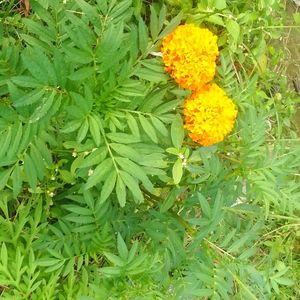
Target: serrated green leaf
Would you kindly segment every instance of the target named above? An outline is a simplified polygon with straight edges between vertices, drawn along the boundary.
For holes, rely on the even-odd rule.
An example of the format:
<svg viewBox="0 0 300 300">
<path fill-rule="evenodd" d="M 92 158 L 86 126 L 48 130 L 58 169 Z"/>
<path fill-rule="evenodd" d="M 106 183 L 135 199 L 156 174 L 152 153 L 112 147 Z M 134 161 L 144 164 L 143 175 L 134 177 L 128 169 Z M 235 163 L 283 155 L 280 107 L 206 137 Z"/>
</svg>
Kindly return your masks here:
<svg viewBox="0 0 300 300">
<path fill-rule="evenodd" d="M 78 17 L 74 15 L 70 15 L 70 20 L 72 24 L 72 26 L 70 26 L 66 27 L 66 31 L 68 36 L 72 41 L 77 48 L 80 49 L 85 50 L 89 52 L 95 39 L 94 32 L 90 30 L 87 24 L 78 16 Z"/>
<path fill-rule="evenodd" d="M 81 165 L 84 161 L 84 157 L 83 155 L 79 155 L 78 157 L 74 159 L 72 163 L 70 168 L 70 172 L 75 179 L 76 177 L 76 170 L 80 168 Z"/>
<path fill-rule="evenodd" d="M 160 133 L 161 134 L 166 137 L 169 133 L 165 125 L 162 121 L 157 118 L 153 116 L 150 116 L 150 118 L 154 126 Z"/>
<path fill-rule="evenodd" d="M 140 142 L 140 138 L 136 136 L 130 134 L 122 133 L 107 133 L 106 136 L 113 141 L 118 143 L 125 144 L 136 143 Z"/>
<path fill-rule="evenodd" d="M 16 107 L 20 107 L 30 105 L 35 103 L 41 99 L 42 99 L 43 96 L 45 92 L 46 91 L 42 88 L 43 89 L 37 89 L 32 92 L 27 94 L 20 98 L 16 101 L 14 101 L 14 106 Z"/>
<path fill-rule="evenodd" d="M 21 76 L 16 76 L 11 78 L 11 81 L 17 85 L 21 87 L 35 88 L 40 87 L 41 87 L 41 83 L 38 82 L 35 78 L 30 76 L 20 75 Z"/>
<path fill-rule="evenodd" d="M 161 9 L 159 13 L 158 22 L 158 23 L 159 30 L 160 32 L 163 27 L 164 23 L 166 20 L 167 9 L 165 5 L 162 5 Z"/>
<path fill-rule="evenodd" d="M 140 202 L 143 202 L 144 200 L 143 194 L 142 193 L 136 180 L 130 175 L 127 172 L 121 171 L 119 172 L 122 179 L 125 184 L 132 193 L 135 199 L 136 199 Z"/>
<path fill-rule="evenodd" d="M 62 258 L 63 260 L 63 257 L 60 251 L 55 249 L 49 248 L 47 248 L 47 252 L 52 256 L 55 258 L 57 258 L 61 260 Z"/>
<path fill-rule="evenodd" d="M 69 74 L 68 68 L 66 63 L 65 62 L 65 56 L 61 51 L 60 49 L 56 48 L 51 50 L 53 51 L 53 65 L 57 79 L 58 82 L 61 87 L 65 88 L 66 86 L 67 81 L 67 77 Z"/>
<path fill-rule="evenodd" d="M 28 123 L 22 128 L 24 128 L 22 137 L 18 148 L 18 152 L 22 151 L 26 148 L 27 148 L 30 142 L 32 142 L 37 133 L 38 128 L 37 127 L 38 123 Z"/>
<path fill-rule="evenodd" d="M 24 64 L 27 68 L 30 73 L 36 78 L 36 80 L 44 84 L 45 86 L 48 85 L 55 87 L 57 86 L 57 81 L 56 74 L 54 69 L 53 64 L 45 53 L 50 49 L 42 50 L 41 51 L 41 47 L 27 47 L 22 53 L 22 59 Z"/>
<path fill-rule="evenodd" d="M 127 260 L 128 256 L 128 250 L 126 244 L 123 239 L 120 233 L 118 233 L 117 240 L 117 244 L 118 252 L 120 256 L 123 260 Z"/>
<path fill-rule="evenodd" d="M 164 157 L 163 155 L 157 154 L 151 154 L 147 155 L 144 155 L 143 159 L 139 162 L 140 165 L 152 167 L 159 168 L 164 168 L 168 167 L 168 163 L 163 159 Z"/>
<path fill-rule="evenodd" d="M 110 276 L 116 276 L 120 275 L 122 271 L 121 272 L 120 268 L 116 267 L 103 267 L 99 269 L 101 273 L 102 272 L 104 274 L 106 274 Z"/>
<path fill-rule="evenodd" d="M 174 182 L 174 184 L 178 184 L 180 181 L 182 177 L 183 173 L 182 161 L 179 157 L 179 160 L 178 158 L 173 166 L 172 170 L 172 174 Z"/>
<path fill-rule="evenodd" d="M 204 215 L 209 218 L 211 217 L 211 209 L 208 202 L 204 196 L 200 193 L 197 193 L 197 197 L 200 204 L 200 207 Z"/>
<path fill-rule="evenodd" d="M 153 40 L 156 40 L 157 36 L 158 36 L 159 30 L 158 18 L 155 10 L 153 6 L 150 6 L 150 12 L 151 10 L 150 17 L 150 28 L 151 36 Z"/>
<path fill-rule="evenodd" d="M 162 39 L 163 38 L 169 34 L 180 24 L 182 17 L 182 13 L 179 13 L 176 17 L 175 16 L 160 34 L 159 33 L 158 39 Z"/>
<path fill-rule="evenodd" d="M 117 177 L 117 174 L 115 170 L 113 170 L 108 176 L 104 183 L 104 184 L 101 191 L 100 202 L 101 203 L 105 202 L 112 192 L 115 186 Z"/>
<path fill-rule="evenodd" d="M 39 39 L 32 36 L 33 35 L 25 34 L 21 33 L 20 36 L 25 42 L 34 47 L 38 47 L 42 49 L 46 52 L 47 51 L 49 51 L 49 45 L 45 42 L 44 42 Z M 44 76 L 43 77 L 44 79 Z"/>
<path fill-rule="evenodd" d="M 118 63 L 119 59 L 120 52 L 119 47 L 120 49 L 123 38 L 124 25 L 121 21 L 120 23 L 116 23 L 116 25 L 110 26 L 105 31 L 102 38 L 98 48 L 97 48 L 96 52 L 97 60 L 102 63 L 101 71 L 103 72 L 109 69 L 117 63 Z M 114 39 L 110 38 L 114 35 Z"/>
<path fill-rule="evenodd" d="M 94 68 L 92 67 L 84 67 L 75 71 L 75 72 L 68 76 L 69 79 L 75 81 L 80 81 L 86 79 L 94 74 Z"/>
<path fill-rule="evenodd" d="M 41 104 L 36 108 L 34 112 L 31 116 L 29 120 L 32 123 L 36 122 L 45 116 L 49 111 L 53 105 L 56 93 L 55 91 L 52 91 L 51 95 L 49 97 L 45 97 L 45 94 L 44 96 Z"/>
<path fill-rule="evenodd" d="M 65 268 L 62 274 L 63 277 L 67 276 L 73 269 L 75 264 L 75 257 L 71 257 L 69 261 L 65 267 Z"/>
<path fill-rule="evenodd" d="M 34 190 L 36 189 L 37 181 L 37 175 L 36 171 L 35 166 L 31 157 L 27 154 L 25 154 L 24 159 L 24 167 L 25 173 L 27 177 L 30 187 Z"/>
<path fill-rule="evenodd" d="M 217 15 L 212 15 L 208 16 L 205 20 L 205 21 L 210 23 L 219 25 L 225 27 L 225 24 L 222 18 L 223 17 L 221 17 Z"/>
<path fill-rule="evenodd" d="M 55 265 L 52 266 L 47 268 L 45 271 L 47 273 L 51 273 L 63 267 L 65 263 L 65 260 L 64 260 L 62 261 L 61 261 Z"/>
<path fill-rule="evenodd" d="M 5 136 L 2 132 L 3 136 L 1 138 L 1 142 L 0 153 L 0 157 L 4 157 L 9 148 L 11 142 L 12 136 L 12 131 L 11 127 L 8 127 L 7 131 Z"/>
<path fill-rule="evenodd" d="M 97 166 L 93 173 L 89 178 L 85 186 L 85 189 L 88 189 L 94 186 L 100 182 L 101 181 L 103 181 L 104 176 L 112 170 L 113 166 L 112 160 L 110 158 L 106 158 L 101 164 Z"/>
<path fill-rule="evenodd" d="M 75 0 L 78 5 L 82 10 L 85 14 L 91 17 L 97 18 L 98 16 L 98 14 L 96 8 L 85 1 L 83 0 Z"/>
<path fill-rule="evenodd" d="M 94 117 L 95 116 L 89 115 L 89 129 L 94 141 L 96 146 L 98 147 L 100 145 L 101 141 L 101 135 L 99 125 L 97 121 Z"/>
<path fill-rule="evenodd" d="M 130 0 L 126 0 L 122 1 L 115 6 L 113 8 L 108 15 L 112 18 L 116 20 L 119 17 L 127 11 L 130 7 L 132 3 L 132 1 Z"/>
<path fill-rule="evenodd" d="M 229 243 L 233 238 L 234 237 L 236 236 L 237 229 L 234 229 L 228 233 L 225 237 L 220 244 L 220 247 L 224 248 L 225 246 L 226 248 Z M 206 215 L 209 216 L 209 214 Z"/>
<path fill-rule="evenodd" d="M 93 224 L 89 224 L 87 225 L 82 225 L 78 227 L 77 226 L 71 230 L 73 231 L 71 232 L 80 233 L 86 233 L 95 232 L 97 229 L 97 225 Z"/>
<path fill-rule="evenodd" d="M 13 171 L 11 177 L 12 175 L 13 189 L 13 197 L 16 198 L 19 194 L 21 190 L 22 186 L 22 179 L 20 167 L 19 165 L 16 165 Z"/>
<path fill-rule="evenodd" d="M 61 261 L 60 259 L 54 258 L 42 258 L 44 259 L 40 259 L 36 261 L 36 265 L 45 267 L 50 266 L 51 266 L 55 265 Z"/>
<path fill-rule="evenodd" d="M 126 158 L 128 158 L 135 161 L 139 161 L 141 158 L 140 154 L 133 148 L 129 146 L 121 144 L 111 143 L 110 146 L 115 152 L 122 156 Z"/>
<path fill-rule="evenodd" d="M 218 190 L 217 194 L 214 200 L 214 203 L 212 213 L 212 219 L 216 219 L 221 217 L 222 215 L 222 204 L 223 198 L 221 190 Z"/>
<path fill-rule="evenodd" d="M 3 269 L 7 269 L 8 259 L 8 257 L 7 248 L 5 243 L 2 243 L 1 250 L 1 265 L 5 268 Z"/>
<path fill-rule="evenodd" d="M 82 50 L 72 47 L 68 46 L 70 47 L 64 46 L 66 47 L 63 47 L 64 50 L 67 55 L 68 60 L 70 60 L 70 61 L 82 64 L 87 64 L 93 61 L 93 57 L 91 53 L 87 51 Z"/>
<path fill-rule="evenodd" d="M 139 166 L 127 158 L 116 157 L 115 159 L 122 169 L 130 174 L 138 180 L 140 180 L 148 191 L 152 192 L 153 190 L 153 186 L 151 182 L 147 176 L 144 170 Z"/>
<path fill-rule="evenodd" d="M 49 228 L 50 232 L 54 234 L 55 236 L 59 238 L 63 238 L 63 234 L 62 231 L 61 231 L 55 227 L 53 225 L 49 224 Z M 60 222 L 62 222 L 61 220 Z"/>
<path fill-rule="evenodd" d="M 142 53 L 143 53 L 147 50 L 148 42 L 148 31 L 147 27 L 142 18 L 140 18 L 139 21 L 138 25 L 139 41 L 139 48 Z"/>
<path fill-rule="evenodd" d="M 116 188 L 116 192 L 118 201 L 121 207 L 124 207 L 126 203 L 126 187 L 120 175 L 118 175 L 117 179 Z"/>
<path fill-rule="evenodd" d="M 81 120 L 75 120 L 68 122 L 65 127 L 64 126 L 61 130 L 62 133 L 69 133 L 73 132 L 79 128 L 81 126 L 82 122 Z"/>
<path fill-rule="evenodd" d="M 172 147 L 168 148 L 167 147 L 166 152 L 177 156 L 181 153 L 180 152 L 179 149 Z"/>
<path fill-rule="evenodd" d="M 87 134 L 89 127 L 89 123 L 87 117 L 82 123 L 77 135 L 77 139 L 76 139 L 78 143 L 82 142 L 85 138 Z"/>
<path fill-rule="evenodd" d="M 173 100 L 162 104 L 163 105 L 158 106 L 154 111 L 155 114 L 157 115 L 161 115 L 160 118 L 162 118 L 164 113 L 174 111 L 176 108 L 180 103 L 180 101 L 178 100 Z"/>
<path fill-rule="evenodd" d="M 24 18 L 23 21 L 23 22 L 26 26 L 28 28 L 29 32 L 36 34 L 41 40 L 45 42 L 49 45 L 51 46 L 56 39 L 55 32 L 48 27 L 44 26 L 36 21 L 34 21 L 28 18 Z"/>
<path fill-rule="evenodd" d="M 163 202 L 160 208 L 160 212 L 163 213 L 164 213 L 170 209 L 173 205 L 176 200 L 176 191 L 174 188 L 169 194 L 167 197 Z"/>
<path fill-rule="evenodd" d="M 128 272 L 128 274 L 133 275 L 145 272 L 145 268 L 146 267 L 142 266 L 143 262 L 147 259 L 147 256 L 145 255 L 139 254 L 139 255 L 135 257 L 135 258 L 127 268 Z"/>
<path fill-rule="evenodd" d="M 69 211 L 75 213 L 79 215 L 85 216 L 89 216 L 93 215 L 93 211 L 90 210 L 90 209 L 83 207 L 82 207 L 75 205 L 63 205 L 63 209 L 64 208 Z"/>
<path fill-rule="evenodd" d="M 227 29 L 229 33 L 232 37 L 235 43 L 237 43 L 239 38 L 240 31 L 240 27 L 238 23 L 235 21 L 231 19 L 228 19 L 226 23 L 226 29 Z"/>
<path fill-rule="evenodd" d="M 280 277 L 280 278 L 273 279 L 279 284 L 289 286 L 293 286 L 295 284 L 294 280 L 293 280 L 289 278 L 284 277 Z"/>
<path fill-rule="evenodd" d="M 158 82 L 168 81 L 169 80 L 169 76 L 164 72 L 160 72 L 152 70 L 148 68 L 140 66 L 139 68 L 135 70 L 133 75 L 135 75 L 141 79 L 147 80 L 147 81 L 159 83 Z"/>
<path fill-rule="evenodd" d="M 182 146 L 183 141 L 184 137 L 184 131 L 182 118 L 178 115 L 176 115 L 171 125 L 171 137 L 173 145 L 178 149 L 180 149 Z"/>
<path fill-rule="evenodd" d="M 90 92 L 86 85 L 85 87 L 85 92 L 84 96 L 78 93 L 70 92 L 70 95 L 72 99 L 75 103 L 75 107 L 73 108 L 78 108 L 79 110 L 82 114 L 84 116 L 90 113 L 93 103 L 93 98 L 90 94 Z M 93 116 L 96 117 L 96 115 Z"/>
<path fill-rule="evenodd" d="M 203 299 L 207 298 L 208 299 L 213 295 L 215 291 L 212 289 L 207 289 L 203 288 L 201 289 L 197 289 L 193 291 L 192 290 L 193 295 L 200 297 Z"/>
<path fill-rule="evenodd" d="M 126 96 L 126 98 L 139 97 L 143 97 L 145 93 L 143 90 L 137 90 L 138 87 L 135 87 L 129 88 L 122 87 L 118 89 L 115 92 L 121 95 Z"/>
<path fill-rule="evenodd" d="M 158 143 L 158 141 L 156 133 L 154 128 L 148 120 L 141 114 L 139 114 L 139 120 L 145 132 L 150 138 L 154 143 Z"/>
<path fill-rule="evenodd" d="M 52 157 L 50 152 L 45 142 L 40 139 L 36 139 L 35 144 L 38 150 L 41 154 L 46 165 L 49 166 L 52 164 Z"/>
<path fill-rule="evenodd" d="M 67 183 L 70 183 L 71 184 L 75 182 L 75 178 L 73 174 L 70 171 L 66 170 L 60 170 L 60 175 L 63 181 Z"/>
<path fill-rule="evenodd" d="M 233 243 L 230 246 L 227 251 L 230 253 L 238 251 L 247 241 L 247 240 L 252 237 L 248 235 L 246 235 L 241 238 L 237 240 Z"/>
<path fill-rule="evenodd" d="M 160 104 L 164 103 L 163 99 L 167 91 L 166 89 L 158 89 L 147 95 L 147 96 L 144 100 L 140 108 L 141 111 L 146 112 L 152 112 L 153 109 L 158 107 Z"/>
<path fill-rule="evenodd" d="M 121 258 L 120 257 L 113 254 L 112 253 L 104 252 L 105 257 L 114 265 L 117 266 L 121 266 L 121 267 L 125 265 L 125 261 Z"/>
<path fill-rule="evenodd" d="M 19 147 L 21 140 L 23 132 L 23 127 L 21 122 L 20 122 L 16 131 L 14 134 L 14 139 L 9 149 L 8 157 L 14 157 L 18 152 Z M 1 154 L 0 156 L 1 158 Z M 5 147 L 5 144 L 4 145 Z"/>
<path fill-rule="evenodd" d="M 88 190 L 85 190 L 83 193 L 85 203 L 89 206 L 90 209 L 94 211 L 95 203 L 95 199 L 92 192 Z"/>
<path fill-rule="evenodd" d="M 30 149 L 30 157 L 34 158 L 32 161 L 35 167 L 36 173 L 39 180 L 42 180 L 44 176 L 44 173 L 45 169 L 43 157 L 34 144 L 31 144 Z"/>
<path fill-rule="evenodd" d="M 137 136 L 139 139 L 140 135 L 138 124 L 136 120 L 132 115 L 128 113 L 126 116 L 128 124 L 129 127 L 133 135 Z"/>
<path fill-rule="evenodd" d="M 107 149 L 104 147 L 100 147 L 94 151 L 88 156 L 84 158 L 84 159 L 80 165 L 79 168 L 87 168 L 100 163 L 103 161 L 107 154 Z"/>
<path fill-rule="evenodd" d="M 160 59 L 156 58 L 150 58 L 142 60 L 141 59 L 141 64 L 148 69 L 158 73 L 165 73 L 165 70 L 163 65 Z"/>
<path fill-rule="evenodd" d="M 85 214 L 85 216 L 69 214 L 70 215 L 65 216 L 64 218 L 68 221 L 69 221 L 79 224 L 86 224 L 93 223 L 95 222 L 95 218 L 91 216 L 86 216 Z"/>
<path fill-rule="evenodd" d="M 138 248 L 138 241 L 134 241 L 133 245 L 132 245 L 128 255 L 128 260 L 127 258 L 128 263 L 131 263 L 134 259 L 136 256 L 136 255 Z"/>
</svg>

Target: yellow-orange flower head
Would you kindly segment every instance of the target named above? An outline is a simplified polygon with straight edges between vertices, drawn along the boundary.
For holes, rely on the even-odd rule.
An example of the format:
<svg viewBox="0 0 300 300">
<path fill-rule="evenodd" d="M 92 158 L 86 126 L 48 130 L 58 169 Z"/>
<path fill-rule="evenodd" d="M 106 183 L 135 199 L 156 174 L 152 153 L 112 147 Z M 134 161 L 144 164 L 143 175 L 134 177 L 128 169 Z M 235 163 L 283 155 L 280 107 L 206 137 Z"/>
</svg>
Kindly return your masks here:
<svg viewBox="0 0 300 300">
<path fill-rule="evenodd" d="M 215 62 L 218 55 L 217 38 L 209 29 L 200 28 L 192 24 L 179 25 L 173 32 L 165 37 L 162 42 L 162 46 L 161 50 L 163 55 L 163 60 L 165 65 L 165 69 L 176 82 L 182 87 L 192 90 L 196 90 L 213 79 L 215 74 L 216 64 Z"/>
<path fill-rule="evenodd" d="M 194 92 L 189 98 L 185 100 L 184 107 L 185 128 L 189 131 L 189 135 L 192 140 L 204 146 L 208 146 L 222 141 L 228 133 L 230 133 L 233 128 L 237 113 L 235 105 L 230 98 L 227 97 L 223 89 L 222 89 L 213 83 L 205 86 L 201 89 Z"/>
</svg>

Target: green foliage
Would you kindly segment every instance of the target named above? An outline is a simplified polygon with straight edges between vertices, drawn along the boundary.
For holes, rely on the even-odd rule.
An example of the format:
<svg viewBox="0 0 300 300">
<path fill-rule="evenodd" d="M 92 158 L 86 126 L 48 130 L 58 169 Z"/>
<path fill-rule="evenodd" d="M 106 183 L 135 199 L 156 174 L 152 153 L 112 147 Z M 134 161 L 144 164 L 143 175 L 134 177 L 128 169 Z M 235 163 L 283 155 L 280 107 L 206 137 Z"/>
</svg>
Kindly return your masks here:
<svg viewBox="0 0 300 300">
<path fill-rule="evenodd" d="M 276 51 L 271 41 L 283 33 L 284 9 L 277 1 L 165 1 L 157 1 L 151 5 L 138 1 L 31 0 L 31 17 L 22 18 L 12 10 L 13 1 L 6 1 L 0 14 L 0 249 L 0 299 L 296 299 L 300 297 L 299 276 L 299 180 L 300 150 L 299 139 L 292 122 L 298 97 L 287 88 L 287 79 L 274 68 L 284 58 L 282 50 Z M 183 20 L 208 27 L 219 36 L 220 55 L 216 80 L 236 102 L 239 111 L 238 120 L 233 133 L 222 143 L 209 147 L 200 147 L 190 141 L 183 128 L 181 106 L 189 93 L 178 88 L 165 72 L 159 52 L 161 40 Z"/>
</svg>

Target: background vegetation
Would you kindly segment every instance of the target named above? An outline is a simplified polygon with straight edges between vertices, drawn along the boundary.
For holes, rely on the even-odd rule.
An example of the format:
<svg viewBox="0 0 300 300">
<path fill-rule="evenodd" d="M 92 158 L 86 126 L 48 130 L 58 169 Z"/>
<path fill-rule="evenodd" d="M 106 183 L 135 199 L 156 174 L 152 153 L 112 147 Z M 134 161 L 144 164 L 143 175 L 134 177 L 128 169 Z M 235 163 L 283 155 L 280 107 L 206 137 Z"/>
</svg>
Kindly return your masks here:
<svg viewBox="0 0 300 300">
<path fill-rule="evenodd" d="M 285 2 L 270 0 L 244 1 L 206 0 L 201 1 L 81 0 L 32 0 L 21 3 L 10 0 L 0 2 L 0 185 L 0 294 L 2 299 L 300 299 L 299 274 L 299 204 L 300 186 L 299 181 L 300 147 L 294 117 L 299 99 L 286 75 L 286 48 L 274 40 L 284 40 L 291 30 L 299 30 L 299 13 L 295 13 L 292 25 L 287 25 Z M 189 92 L 180 89 L 165 73 L 159 54 L 161 39 L 184 21 L 207 27 L 217 35 L 220 52 L 216 81 L 234 99 L 239 111 L 238 120 L 233 133 L 223 143 L 210 147 L 200 147 L 189 140 L 182 127 L 181 106 Z"/>
</svg>

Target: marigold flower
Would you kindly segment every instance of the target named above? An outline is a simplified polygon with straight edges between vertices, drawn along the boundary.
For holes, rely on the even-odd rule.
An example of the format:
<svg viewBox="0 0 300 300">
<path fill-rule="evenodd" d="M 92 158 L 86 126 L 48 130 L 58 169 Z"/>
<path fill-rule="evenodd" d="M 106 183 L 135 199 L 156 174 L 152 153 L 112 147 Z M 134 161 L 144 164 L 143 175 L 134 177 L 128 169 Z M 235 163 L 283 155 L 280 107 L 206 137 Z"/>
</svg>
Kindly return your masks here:
<svg viewBox="0 0 300 300">
<path fill-rule="evenodd" d="M 208 146 L 222 141 L 228 133 L 230 133 L 233 128 L 237 113 L 235 105 L 230 98 L 227 97 L 223 89 L 222 89 L 213 83 L 205 86 L 200 90 L 195 91 L 189 98 L 185 100 L 184 107 L 185 129 L 189 130 L 189 135 L 192 140 L 204 146 Z"/>
<path fill-rule="evenodd" d="M 181 87 L 193 90 L 199 89 L 202 86 L 212 80 L 215 74 L 216 64 L 215 62 L 218 55 L 217 38 L 209 29 L 200 28 L 192 24 L 179 25 L 173 32 L 165 37 L 162 42 L 162 46 L 161 50 L 163 54 L 163 60 L 165 65 L 165 69 L 170 75 Z"/>
</svg>

